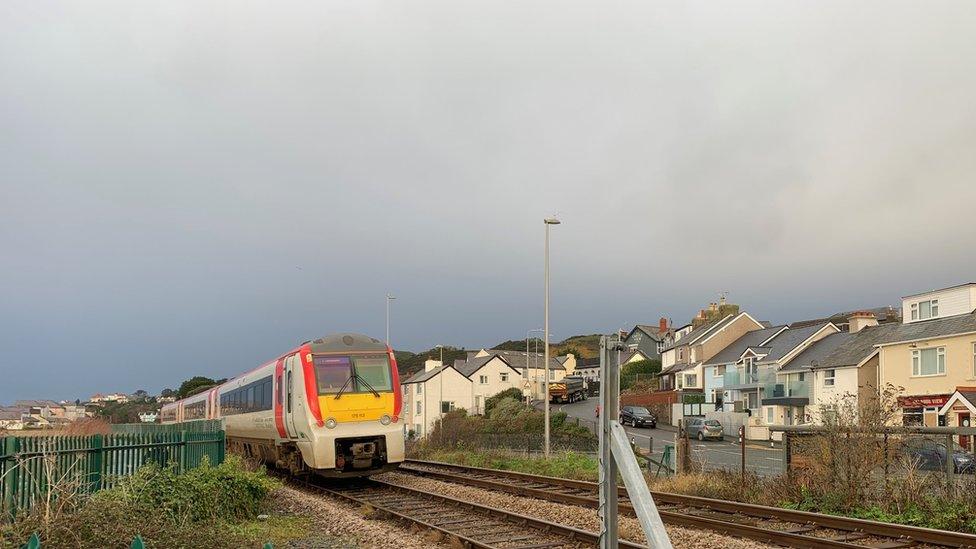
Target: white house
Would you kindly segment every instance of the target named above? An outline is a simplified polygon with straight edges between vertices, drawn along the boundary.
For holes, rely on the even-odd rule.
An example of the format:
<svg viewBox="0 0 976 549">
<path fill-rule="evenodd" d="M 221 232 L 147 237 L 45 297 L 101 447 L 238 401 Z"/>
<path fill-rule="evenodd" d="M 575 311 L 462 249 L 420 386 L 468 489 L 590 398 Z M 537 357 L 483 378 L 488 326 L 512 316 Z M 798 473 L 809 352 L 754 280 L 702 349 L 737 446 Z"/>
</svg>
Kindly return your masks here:
<svg viewBox="0 0 976 549">
<path fill-rule="evenodd" d="M 513 368 L 506 359 L 496 354 L 473 358 L 456 369 L 471 381 L 472 397 L 472 406 L 468 411 L 473 414 L 483 415 L 485 401 L 496 394 L 511 388 L 523 389 L 523 380 L 519 371 Z"/>
<path fill-rule="evenodd" d="M 445 413 L 457 409 L 472 410 L 473 392 L 470 380 L 451 365 L 444 366 L 438 360 L 426 360 L 424 371 L 420 371 L 401 383 L 403 398 L 404 428 L 406 432 L 412 431 L 419 437 L 426 436 L 434 426 L 437 420 Z"/>
</svg>

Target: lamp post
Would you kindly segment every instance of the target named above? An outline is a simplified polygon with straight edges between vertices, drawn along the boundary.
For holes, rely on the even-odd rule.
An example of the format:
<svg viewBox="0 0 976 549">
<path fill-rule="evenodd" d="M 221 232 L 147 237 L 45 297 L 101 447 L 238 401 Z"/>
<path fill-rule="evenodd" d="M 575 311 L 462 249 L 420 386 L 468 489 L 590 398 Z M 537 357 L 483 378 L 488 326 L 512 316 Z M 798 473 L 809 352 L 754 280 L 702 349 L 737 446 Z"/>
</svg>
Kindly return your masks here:
<svg viewBox="0 0 976 549">
<path fill-rule="evenodd" d="M 550 427 L 549 423 L 550 419 L 549 402 L 549 302 L 550 286 L 549 263 L 549 242 L 550 226 L 560 224 L 560 221 L 554 217 L 544 219 L 545 231 L 545 267 L 544 271 L 545 283 L 544 345 L 544 455 L 547 460 L 550 454 Z"/>
<path fill-rule="evenodd" d="M 438 344 L 434 347 L 440 349 L 440 364 L 441 370 L 439 376 L 439 417 L 442 422 L 443 416 L 443 378 L 445 370 L 443 360 L 443 345 Z"/>
<path fill-rule="evenodd" d="M 531 329 L 527 330 L 525 355 L 526 359 L 524 374 L 525 381 L 529 379 L 529 375 L 528 371 L 529 367 L 529 350 L 530 334 L 536 332 L 543 332 L 544 330 L 542 327 L 537 329 Z M 538 380 L 537 367 L 535 376 L 536 386 L 533 390 L 532 394 L 534 399 L 537 393 L 538 387 Z"/>
<path fill-rule="evenodd" d="M 386 342 L 387 346 L 390 346 L 390 302 L 396 299 L 395 296 L 388 293 L 386 296 Z"/>
</svg>

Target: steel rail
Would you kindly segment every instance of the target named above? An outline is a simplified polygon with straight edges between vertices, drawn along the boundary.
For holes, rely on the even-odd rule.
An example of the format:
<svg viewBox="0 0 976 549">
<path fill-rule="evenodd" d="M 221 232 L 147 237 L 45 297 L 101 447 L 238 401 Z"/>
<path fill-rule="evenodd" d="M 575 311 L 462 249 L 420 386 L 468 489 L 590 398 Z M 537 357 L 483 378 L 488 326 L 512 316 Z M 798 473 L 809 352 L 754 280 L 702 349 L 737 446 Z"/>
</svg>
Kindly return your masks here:
<svg viewBox="0 0 976 549">
<path fill-rule="evenodd" d="M 795 523 L 804 526 L 849 532 L 856 536 L 871 536 L 889 538 L 896 542 L 888 546 L 906 546 L 913 542 L 924 543 L 947 547 L 976 548 L 976 536 L 970 534 L 888 523 L 736 502 L 661 492 L 651 492 L 657 503 L 688 507 L 723 513 Z M 597 483 L 517 472 L 458 465 L 450 463 L 414 460 L 407 460 L 401 471 L 456 481 L 460 480 L 480 487 L 589 507 L 596 507 Z M 731 533 L 737 529 L 742 536 L 758 539 L 747 525 L 712 519 L 693 514 L 684 514 L 662 509 L 661 514 L 667 523 L 696 527 L 707 526 L 718 531 Z M 572 494 L 539 487 L 506 484 L 483 478 L 453 476 L 449 473 L 419 469 L 411 464 L 429 467 L 450 468 L 490 477 L 514 479 L 531 483 L 584 491 L 590 495 Z M 760 529 L 764 532 L 780 532 L 775 535 L 794 546 L 802 541 L 794 536 L 816 540 L 816 546 L 851 547 L 865 547 L 840 540 L 829 540 L 788 532 Z M 632 508 L 622 500 L 619 505 L 622 511 L 632 514 Z M 626 489 L 619 487 L 619 496 L 626 497 Z M 765 541 L 775 541 L 765 537 Z M 837 543 L 847 545 L 827 545 Z"/>
<path fill-rule="evenodd" d="M 530 532 L 541 537 L 565 538 L 565 542 L 530 543 L 530 547 L 574 546 L 580 543 L 596 545 L 598 541 L 598 534 L 545 520 L 474 503 L 439 494 L 427 492 L 375 479 L 361 480 L 356 489 L 398 493 L 412 498 L 439 503 L 454 509 L 466 509 L 473 512 L 485 521 L 497 520 L 506 522 L 523 532 Z M 294 481 L 307 488 L 365 506 L 371 507 L 387 514 L 457 539 L 462 545 L 487 549 L 499 549 L 498 543 L 507 543 L 504 539 L 491 541 L 499 534 L 490 535 L 490 531 L 484 532 L 488 539 L 479 539 L 459 532 L 456 523 L 448 522 L 437 524 L 421 513 L 411 514 L 416 509 L 406 506 L 395 508 L 351 491 L 338 489 L 331 485 L 327 487 L 305 479 L 293 478 Z M 618 546 L 630 549 L 647 549 L 646 546 L 621 540 Z"/>
</svg>

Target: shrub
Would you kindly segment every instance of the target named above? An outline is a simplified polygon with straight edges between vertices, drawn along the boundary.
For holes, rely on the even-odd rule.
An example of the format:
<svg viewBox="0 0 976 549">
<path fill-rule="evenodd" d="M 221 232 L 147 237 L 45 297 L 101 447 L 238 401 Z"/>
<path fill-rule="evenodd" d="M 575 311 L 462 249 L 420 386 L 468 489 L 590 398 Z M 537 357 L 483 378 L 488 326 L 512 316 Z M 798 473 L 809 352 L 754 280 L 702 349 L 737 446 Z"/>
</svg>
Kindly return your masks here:
<svg viewBox="0 0 976 549">
<path fill-rule="evenodd" d="M 508 399 L 518 402 L 523 402 L 523 396 L 520 389 L 514 387 L 505 390 L 492 396 L 485 400 L 485 414 L 490 415 L 492 410 L 497 404 L 503 400 Z"/>
</svg>

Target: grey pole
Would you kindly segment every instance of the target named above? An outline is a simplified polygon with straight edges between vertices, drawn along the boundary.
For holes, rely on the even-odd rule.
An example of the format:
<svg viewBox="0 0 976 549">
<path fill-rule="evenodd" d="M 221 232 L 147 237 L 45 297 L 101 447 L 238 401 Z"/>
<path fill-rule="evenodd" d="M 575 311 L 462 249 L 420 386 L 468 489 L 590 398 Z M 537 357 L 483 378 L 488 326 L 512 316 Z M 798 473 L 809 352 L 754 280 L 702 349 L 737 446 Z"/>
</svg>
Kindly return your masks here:
<svg viewBox="0 0 976 549">
<path fill-rule="evenodd" d="M 600 393 L 601 411 L 599 419 L 600 427 L 598 432 L 600 456 L 599 483 L 599 515 L 601 519 L 601 527 L 599 545 L 600 549 L 613 549 L 617 547 L 618 534 L 617 529 L 618 495 L 616 482 L 617 474 L 617 467 L 612 455 L 610 423 L 613 403 L 617 399 L 612 380 L 618 373 L 612 370 L 610 357 L 611 347 L 607 336 L 600 336 L 600 372 L 601 380 Z"/>
<path fill-rule="evenodd" d="M 396 298 L 390 294 L 387 294 L 386 299 L 386 343 L 388 347 L 390 344 L 390 302 Z"/>
<path fill-rule="evenodd" d="M 545 230 L 545 267 L 544 271 L 545 279 L 545 302 L 544 325 L 544 394 L 544 455 L 547 460 L 550 454 L 550 434 L 549 385 L 549 297 L 550 293 L 549 256 L 549 231 L 550 225 L 560 224 L 559 220 L 553 217 L 544 220 Z"/>
<path fill-rule="evenodd" d="M 441 371 L 439 376 L 439 417 L 442 422 L 443 416 L 443 378 L 445 370 L 443 360 L 443 345 L 437 345 L 436 347 L 440 349 L 440 355 Z"/>
</svg>

